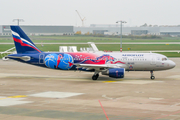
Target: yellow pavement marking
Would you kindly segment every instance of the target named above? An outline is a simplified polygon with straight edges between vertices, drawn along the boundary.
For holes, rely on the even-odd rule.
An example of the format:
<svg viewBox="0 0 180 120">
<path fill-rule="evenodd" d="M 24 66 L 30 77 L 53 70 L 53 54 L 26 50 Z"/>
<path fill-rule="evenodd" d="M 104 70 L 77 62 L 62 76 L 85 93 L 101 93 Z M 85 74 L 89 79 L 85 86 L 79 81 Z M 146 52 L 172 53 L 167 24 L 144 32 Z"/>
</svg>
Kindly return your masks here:
<svg viewBox="0 0 180 120">
<path fill-rule="evenodd" d="M 15 96 L 11 96 L 3 98 L 0 98 L 0 100 L 6 99 L 9 98 L 19 98 L 28 97 L 25 95 L 19 95 Z"/>
<path fill-rule="evenodd" d="M 15 96 L 10 96 L 7 98 L 17 98 L 28 97 L 25 95 L 19 95 Z"/>
<path fill-rule="evenodd" d="M 117 81 L 103 81 L 103 83 L 108 83 L 115 82 Z"/>
<path fill-rule="evenodd" d="M 121 81 L 123 80 L 117 80 L 115 81 L 103 81 L 103 83 L 109 83 Z"/>
<path fill-rule="evenodd" d="M 8 98 L 0 98 L 0 100 L 6 99 Z"/>
</svg>

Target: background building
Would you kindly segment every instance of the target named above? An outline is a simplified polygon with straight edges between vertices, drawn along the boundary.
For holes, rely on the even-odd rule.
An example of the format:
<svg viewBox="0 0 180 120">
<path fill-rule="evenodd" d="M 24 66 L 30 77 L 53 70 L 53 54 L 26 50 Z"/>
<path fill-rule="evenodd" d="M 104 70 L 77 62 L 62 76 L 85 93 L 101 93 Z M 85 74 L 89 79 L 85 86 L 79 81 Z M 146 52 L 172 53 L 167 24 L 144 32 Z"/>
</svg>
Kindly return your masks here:
<svg viewBox="0 0 180 120">
<path fill-rule="evenodd" d="M 111 25 L 107 26 L 98 26 L 94 24 L 89 27 L 74 27 L 74 31 L 76 34 L 76 31 L 81 31 L 82 34 L 84 34 L 88 32 L 93 33 L 93 31 L 100 30 L 102 31 L 105 30 L 112 34 L 120 34 L 120 26 L 115 26 Z M 133 30 L 138 31 L 138 30 L 143 31 L 147 31 L 147 34 L 160 35 L 160 27 L 123 27 L 123 29 L 122 34 L 127 35 L 131 34 L 132 29 Z M 105 33 L 107 33 L 106 31 Z M 144 34 L 143 32 L 142 34 Z M 180 29 L 179 30 L 180 32 Z"/>
<path fill-rule="evenodd" d="M 168 35 L 166 34 L 174 36 L 180 35 L 180 26 L 159 26 L 155 25 L 153 26 L 149 26 L 133 27 L 124 27 L 123 25 L 123 29 L 122 34 L 125 35 L 133 34 L 136 35 L 142 35 L 146 34 L 157 35 Z M 90 27 L 74 27 L 74 32 L 79 31 L 81 31 L 82 34 L 84 34 L 88 32 L 91 33 L 95 33 L 92 31 L 97 31 L 97 30 L 101 31 L 105 30 L 109 32 L 104 32 L 105 35 L 115 35 L 120 34 L 120 25 L 118 24 L 91 24 Z"/>
<path fill-rule="evenodd" d="M 93 30 L 93 34 L 105 34 L 103 33 L 108 32 L 108 30 Z"/>
<path fill-rule="evenodd" d="M 83 34 L 90 33 L 95 34 L 114 35 L 119 35 L 120 33 L 120 26 L 117 24 L 108 25 L 104 24 L 93 24 L 88 27 L 83 27 L 65 26 L 39 26 L 25 25 L 19 26 L 29 35 L 73 35 L 78 31 L 79 31 Z M 123 27 L 123 29 L 122 34 L 125 35 L 133 34 L 134 35 L 144 35 L 148 34 L 155 35 L 167 35 L 176 36 L 180 36 L 180 26 L 143 26 L 139 27 Z M 0 35 L 3 36 L 11 35 L 10 25 L 0 25 Z"/>
<path fill-rule="evenodd" d="M 131 30 L 131 35 L 144 35 L 148 34 L 148 30 Z"/>
<path fill-rule="evenodd" d="M 72 26 L 28 26 L 23 25 L 21 26 L 20 26 L 24 31 L 26 34 L 31 35 L 74 35 L 74 27 Z M 3 25 L 1 26 L 0 27 L 0 35 L 6 36 L 7 35 L 11 35 L 11 33 L 10 26 L 8 25 Z"/>
<path fill-rule="evenodd" d="M 180 36 L 180 27 L 160 27 L 160 35 L 169 35 L 176 36 Z"/>
</svg>

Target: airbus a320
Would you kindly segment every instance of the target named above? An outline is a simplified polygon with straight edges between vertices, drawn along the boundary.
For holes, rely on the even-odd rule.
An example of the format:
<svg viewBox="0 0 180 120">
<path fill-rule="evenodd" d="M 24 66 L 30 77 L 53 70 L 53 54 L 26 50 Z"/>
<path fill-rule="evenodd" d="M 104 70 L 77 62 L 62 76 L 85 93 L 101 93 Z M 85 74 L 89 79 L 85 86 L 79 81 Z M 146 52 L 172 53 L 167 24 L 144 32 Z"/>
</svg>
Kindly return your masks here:
<svg viewBox="0 0 180 120">
<path fill-rule="evenodd" d="M 19 26 L 10 26 L 11 28 L 13 38 L 17 53 L 18 54 L 11 54 L 6 57 L 14 60 L 38 66 L 46 67 L 47 68 L 65 70 L 79 70 L 83 71 L 94 72 L 95 73 L 91 76 L 93 80 L 97 80 L 100 72 L 103 75 L 108 75 L 109 77 L 116 78 L 124 78 L 125 71 L 150 71 L 150 79 L 155 79 L 155 77 L 153 73 L 153 71 L 157 71 L 170 69 L 175 67 L 176 64 L 165 56 L 160 54 L 152 53 L 127 53 L 119 52 L 121 53 L 105 52 L 96 52 L 92 53 L 84 52 L 65 52 L 61 53 L 57 52 L 44 52 L 37 48 L 36 46 L 30 39 L 23 31 Z"/>
</svg>

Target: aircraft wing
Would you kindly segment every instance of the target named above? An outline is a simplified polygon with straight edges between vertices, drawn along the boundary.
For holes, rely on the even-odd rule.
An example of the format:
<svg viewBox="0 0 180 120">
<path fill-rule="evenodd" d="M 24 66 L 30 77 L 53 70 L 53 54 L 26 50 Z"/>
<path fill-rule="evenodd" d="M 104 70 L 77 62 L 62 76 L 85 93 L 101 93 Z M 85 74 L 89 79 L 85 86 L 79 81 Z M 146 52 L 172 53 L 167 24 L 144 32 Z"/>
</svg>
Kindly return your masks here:
<svg viewBox="0 0 180 120">
<path fill-rule="evenodd" d="M 107 69 L 108 68 L 122 68 L 124 67 L 120 64 L 73 64 L 77 66 L 77 68 L 82 68 L 83 69 L 90 70 L 95 69 L 97 71 L 102 71 Z"/>
</svg>

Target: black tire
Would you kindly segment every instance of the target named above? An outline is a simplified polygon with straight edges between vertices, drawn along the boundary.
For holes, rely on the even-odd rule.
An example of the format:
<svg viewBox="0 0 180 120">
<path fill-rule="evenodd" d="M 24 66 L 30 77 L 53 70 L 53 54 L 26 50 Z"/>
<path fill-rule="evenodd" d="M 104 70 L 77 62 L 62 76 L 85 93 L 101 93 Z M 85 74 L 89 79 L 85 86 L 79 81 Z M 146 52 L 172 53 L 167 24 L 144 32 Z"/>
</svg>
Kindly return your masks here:
<svg viewBox="0 0 180 120">
<path fill-rule="evenodd" d="M 93 75 L 92 78 L 92 80 L 97 80 L 98 76 L 97 78 L 97 75 Z"/>
<path fill-rule="evenodd" d="M 154 80 L 155 78 L 155 76 L 151 76 L 151 79 Z"/>
</svg>

